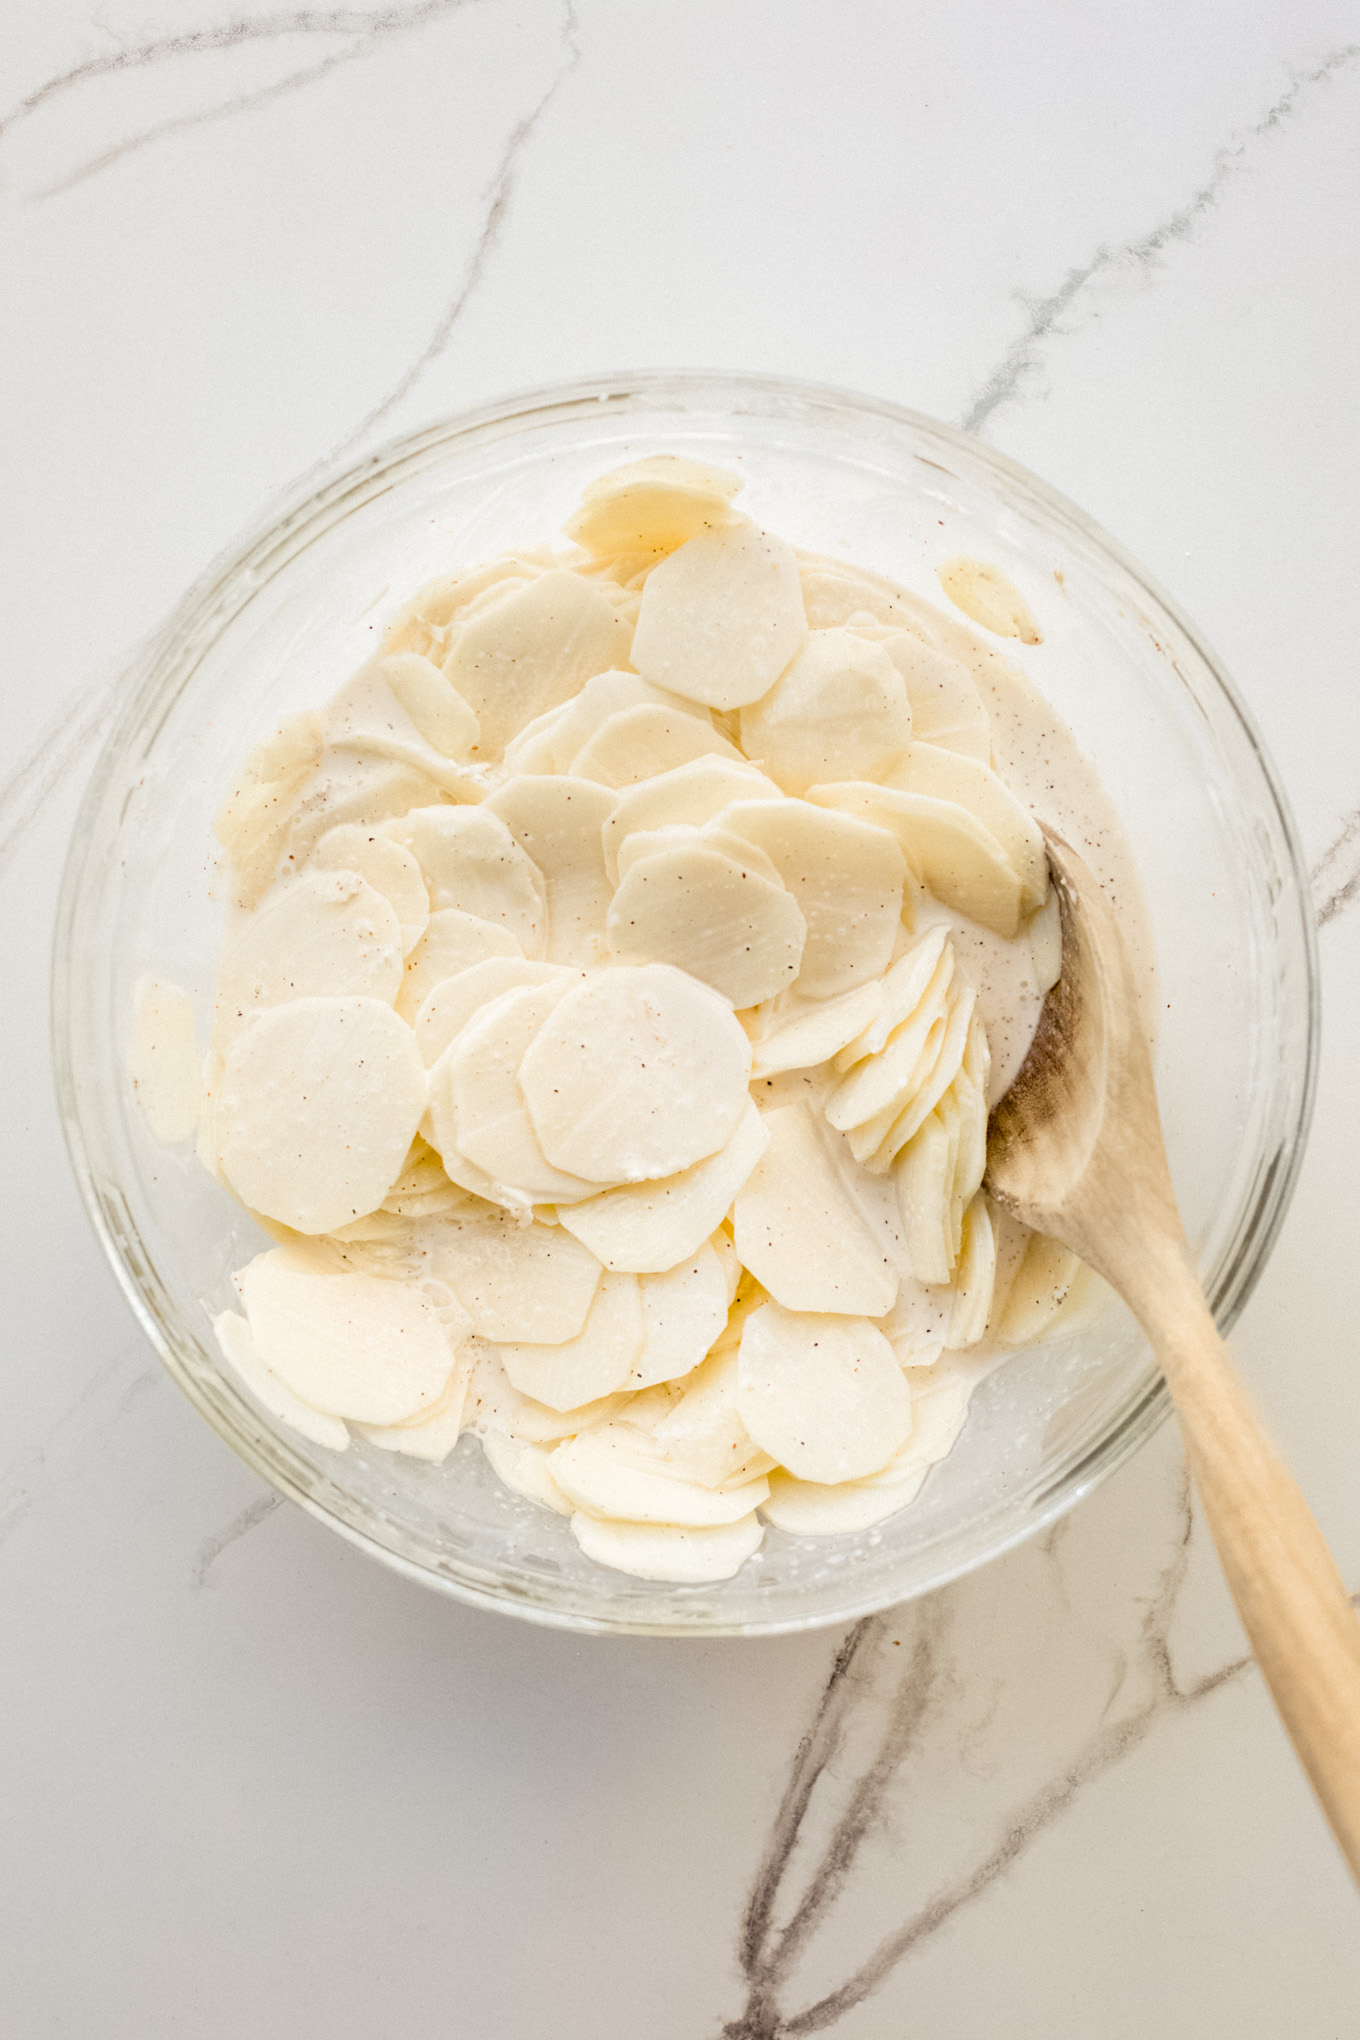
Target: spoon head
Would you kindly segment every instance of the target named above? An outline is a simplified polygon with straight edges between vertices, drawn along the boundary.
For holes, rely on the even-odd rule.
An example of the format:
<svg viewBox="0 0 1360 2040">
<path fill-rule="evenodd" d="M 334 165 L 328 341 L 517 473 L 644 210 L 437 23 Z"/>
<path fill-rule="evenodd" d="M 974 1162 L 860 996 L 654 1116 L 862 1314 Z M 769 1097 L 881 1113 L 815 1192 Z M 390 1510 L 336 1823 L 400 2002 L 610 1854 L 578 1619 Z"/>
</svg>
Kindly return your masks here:
<svg viewBox="0 0 1360 2040">
<path fill-rule="evenodd" d="M 1166 1166 L 1149 1050 L 1140 1019 L 1138 997 L 1117 920 L 1089 866 L 1057 833 L 1045 827 L 1051 877 L 1059 905 L 1062 947 L 1061 974 L 1048 995 L 1028 1054 L 1011 1087 L 990 1116 L 986 1183 L 992 1195 L 1026 1224 L 1061 1241 L 1105 1273 L 1111 1273 L 1109 1240 L 1128 1231 L 1131 1217 L 1180 1230 Z"/>
</svg>

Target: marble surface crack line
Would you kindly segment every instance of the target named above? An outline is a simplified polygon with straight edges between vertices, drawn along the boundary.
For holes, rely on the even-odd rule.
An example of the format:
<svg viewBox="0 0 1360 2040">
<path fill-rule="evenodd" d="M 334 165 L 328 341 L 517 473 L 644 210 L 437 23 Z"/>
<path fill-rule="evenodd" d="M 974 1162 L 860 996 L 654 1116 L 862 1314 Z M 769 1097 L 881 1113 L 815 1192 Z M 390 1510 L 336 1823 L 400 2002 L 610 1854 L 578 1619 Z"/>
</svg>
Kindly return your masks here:
<svg viewBox="0 0 1360 2040">
<path fill-rule="evenodd" d="M 433 363 L 447 350 L 465 311 L 480 286 L 489 263 L 501 240 L 513 203 L 522 155 L 551 105 L 582 59 L 578 18 L 574 0 L 565 0 L 562 12 L 562 59 L 541 96 L 510 133 L 485 193 L 486 209 L 479 234 L 465 263 L 455 291 L 438 320 L 426 346 L 385 395 L 332 451 L 333 460 L 359 443 L 409 395 Z"/>
<path fill-rule="evenodd" d="M 225 1551 L 267 1520 L 282 1504 L 283 1496 L 270 1492 L 258 1497 L 249 1504 L 222 1529 L 204 1539 L 199 1547 L 191 1573 L 190 1584 L 196 1590 L 206 1586 L 212 1568 Z"/>
<path fill-rule="evenodd" d="M 964 429 L 978 433 L 1001 406 L 1024 400 L 1026 384 L 1041 364 L 1046 342 L 1071 334 L 1083 298 L 1093 284 L 1115 272 L 1146 273 L 1170 246 L 1188 239 L 1218 201 L 1225 187 L 1243 171 L 1259 145 L 1292 116 L 1299 100 L 1360 58 L 1360 43 L 1340 47 L 1308 71 L 1297 73 L 1275 103 L 1254 123 L 1217 151 L 1210 174 L 1189 198 L 1144 234 L 1119 243 L 1099 245 L 1089 262 L 1070 270 L 1053 295 L 1035 300 L 1020 295 L 1028 314 L 1026 326 L 971 398 L 961 418 Z"/>
<path fill-rule="evenodd" d="M 755 1976 L 762 1967 L 774 1907 L 816 1785 L 842 1745 L 846 1719 L 858 1699 L 876 1649 L 886 1630 L 883 1616 L 863 1617 L 848 1633 L 836 1655 L 811 1726 L 801 1740 L 753 1884 L 742 1925 L 740 1947 L 742 1965 L 748 1976 Z"/>
<path fill-rule="evenodd" d="M 315 83 L 341 67 L 368 56 L 395 37 L 407 34 L 474 3 L 478 0 L 422 0 L 420 5 L 406 9 L 391 9 L 370 17 L 350 15 L 352 39 L 348 45 L 257 89 L 232 96 L 216 104 L 168 118 L 127 137 L 28 195 L 30 202 L 40 202 L 64 194 L 149 144 L 217 121 L 253 111 Z M 339 34 L 345 15 L 310 16 L 311 27 L 305 32 Z M 231 47 L 233 43 L 208 43 L 187 36 L 156 47 L 159 54 L 185 53 L 172 47 L 176 42 L 214 48 Z M 269 31 L 277 36 L 291 32 L 286 23 Z"/>
<path fill-rule="evenodd" d="M 1360 894 L 1360 807 L 1345 817 L 1335 837 L 1314 866 L 1311 875 L 1312 894 L 1319 928 L 1327 925 L 1346 911 Z"/>
<path fill-rule="evenodd" d="M 109 725 L 117 702 L 122 674 L 97 683 L 73 703 L 66 703 L 37 739 L 26 756 L 0 784 L 0 873 L 4 870 L 45 805 Z"/>
<path fill-rule="evenodd" d="M 145 1358 L 145 1349 L 140 1339 L 134 1347 L 122 1349 L 103 1363 L 25 1460 L 7 1475 L 6 1491 L 0 1497 L 0 1547 L 15 1533 L 47 1487 L 50 1477 L 64 1466 L 67 1456 L 76 1450 L 85 1433 L 84 1416 L 94 1407 L 100 1412 L 104 1432 L 130 1414 L 143 1401 L 163 1375 L 159 1365 L 148 1367 L 126 1380 L 131 1360 Z M 111 1407 L 106 1407 L 106 1390 L 117 1389 Z"/>
<path fill-rule="evenodd" d="M 227 22 L 120 45 L 104 54 L 86 59 L 45 81 L 0 117 L 0 139 L 52 100 L 87 82 L 174 59 L 233 49 L 249 43 L 282 39 L 294 36 L 355 36 L 371 42 L 421 25 L 466 4 L 469 0 L 417 0 L 415 5 L 357 9 L 307 9 L 256 17 L 237 17 Z"/>
</svg>

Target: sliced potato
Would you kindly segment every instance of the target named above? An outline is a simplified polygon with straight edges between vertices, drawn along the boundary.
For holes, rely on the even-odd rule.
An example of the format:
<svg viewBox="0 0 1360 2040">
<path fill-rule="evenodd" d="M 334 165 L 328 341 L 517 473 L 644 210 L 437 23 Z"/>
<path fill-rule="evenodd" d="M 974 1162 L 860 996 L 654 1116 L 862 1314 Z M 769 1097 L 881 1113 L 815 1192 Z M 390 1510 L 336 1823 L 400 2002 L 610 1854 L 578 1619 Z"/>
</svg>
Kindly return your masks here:
<svg viewBox="0 0 1360 2040">
<path fill-rule="evenodd" d="M 652 1523 L 628 1523 L 598 1519 L 578 1510 L 571 1518 L 571 1530 L 584 1555 L 596 1563 L 639 1578 L 683 1585 L 709 1584 L 731 1578 L 758 1549 L 764 1535 L 755 1513 L 735 1523 L 716 1527 L 688 1528 Z"/>
<path fill-rule="evenodd" d="M 835 1057 L 874 1023 L 882 998 L 882 981 L 873 981 L 826 1000 L 805 1000 L 793 995 L 792 1001 L 782 1004 L 769 1032 L 753 1044 L 753 1080 L 789 1071 L 812 1068 Z"/>
<path fill-rule="evenodd" d="M 429 1300 L 413 1285 L 324 1266 L 313 1251 L 289 1246 L 270 1249 L 251 1262 L 237 1280 L 260 1360 L 306 1403 L 335 1416 L 375 1425 L 390 1425 L 432 1410 L 447 1387 L 455 1356 L 444 1326 Z"/>
<path fill-rule="evenodd" d="M 643 1349 L 645 1326 L 640 1285 L 636 1276 L 606 1272 L 601 1279 L 582 1330 L 572 1339 L 550 1345 L 522 1342 L 499 1342 L 496 1350 L 511 1382 L 523 1395 L 564 1413 L 624 1389 Z"/>
<path fill-rule="evenodd" d="M 845 1186 L 808 1107 L 797 1102 L 763 1114 L 771 1142 L 734 1201 L 733 1216 L 736 1247 L 741 1261 L 775 1300 L 791 1311 L 880 1317 L 892 1307 L 898 1277 Z"/>
<path fill-rule="evenodd" d="M 680 1384 L 682 1391 L 656 1424 L 652 1435 L 658 1452 L 682 1477 L 710 1487 L 729 1487 L 773 1469 L 774 1462 L 754 1444 L 741 1419 L 738 1407 L 738 1352 L 736 1344 L 711 1354 Z"/>
<path fill-rule="evenodd" d="M 779 787 L 746 762 L 724 756 L 703 756 L 620 791 L 615 808 L 601 833 L 606 867 L 610 879 L 618 882 L 621 845 L 632 835 L 678 825 L 703 826 L 734 800 L 779 800 L 782 796 Z"/>
<path fill-rule="evenodd" d="M 485 807 L 443 805 L 415 810 L 384 825 L 382 833 L 409 850 L 419 862 L 436 912 L 455 908 L 505 929 L 526 956 L 542 957 L 546 941 L 546 904 L 542 876 L 499 817 Z"/>
<path fill-rule="evenodd" d="M 912 1101 L 920 1084 L 934 1071 L 947 1033 L 953 965 L 952 949 L 942 944 L 931 972 L 914 1007 L 889 1036 L 882 1050 L 857 1061 L 830 1097 L 825 1107 L 828 1124 L 843 1132 L 863 1125 L 886 1113 L 896 1118 Z M 957 1060 L 939 1088 L 946 1088 L 963 1057 L 963 1036 L 959 1036 Z M 946 1023 L 932 1043 L 932 1031 L 942 1019 Z M 934 1099 L 923 1111 L 933 1110 Z"/>
<path fill-rule="evenodd" d="M 612 814 L 616 798 L 606 786 L 572 776 L 525 776 L 505 781 L 484 805 L 500 817 L 542 874 L 547 888 L 548 914 L 547 954 L 551 960 L 571 964 L 599 962 L 612 886 L 605 870 L 602 834 Z"/>
<path fill-rule="evenodd" d="M 741 754 L 705 720 L 676 708 L 646 703 L 619 711 L 609 717 L 571 761 L 571 774 L 616 789 L 632 786 L 710 755 L 736 761 Z"/>
<path fill-rule="evenodd" d="M 802 650 L 764 697 L 741 710 L 741 748 L 789 794 L 803 794 L 810 785 L 853 779 L 878 780 L 895 770 L 906 757 L 912 741 L 912 714 L 903 678 L 883 648 L 846 629 L 811 631 Z"/>
<path fill-rule="evenodd" d="M 494 1431 L 527 1443 L 552 1444 L 614 1418 L 630 1400 L 622 1394 L 611 1394 L 561 1413 L 515 1389 L 506 1373 L 498 1347 L 478 1340 L 471 1342 L 473 1363 L 466 1428 L 473 1428 L 484 1436 Z"/>
<path fill-rule="evenodd" d="M 215 1137 L 219 1170 L 247 1207 L 307 1235 L 326 1233 L 376 1209 L 399 1174 L 425 1108 L 426 1078 L 411 1031 L 390 1007 L 372 998 L 304 998 L 265 1011 L 238 1035 L 226 1057 L 215 1108 Z"/>
<path fill-rule="evenodd" d="M 490 589 L 521 585 L 538 576 L 551 561 L 551 555 L 539 557 L 528 551 L 503 554 L 489 561 L 461 569 L 425 584 L 389 625 L 384 638 L 384 652 L 389 655 L 406 649 L 434 659 L 441 659 L 447 648 L 451 625 Z"/>
<path fill-rule="evenodd" d="M 181 987 L 143 976 L 136 988 L 129 1057 L 132 1086 L 154 1139 L 168 1146 L 192 1139 L 198 1130 L 202 1092 L 201 1064 L 196 1044 L 193 1006 Z"/>
<path fill-rule="evenodd" d="M 440 980 L 421 1003 L 414 1025 L 416 1042 L 426 1067 L 430 1069 L 480 1008 L 508 990 L 526 986 L 563 982 L 563 966 L 546 962 L 530 961 L 519 956 L 495 953 L 467 966 Z"/>
<path fill-rule="evenodd" d="M 454 1449 L 461 1431 L 469 1386 L 470 1370 L 464 1365 L 455 1365 L 444 1391 L 432 1408 L 398 1424 L 385 1426 L 364 1424 L 356 1426 L 366 1441 L 383 1449 L 432 1464 L 441 1464 Z"/>
<path fill-rule="evenodd" d="M 633 662 L 642 677 L 677 694 L 722 710 L 738 709 L 762 697 L 801 649 L 808 631 L 793 553 L 783 541 L 744 523 L 690 539 L 648 575 L 632 649 Z"/>
<path fill-rule="evenodd" d="M 398 692 L 399 686 L 446 741 L 457 743 L 459 761 L 475 746 L 477 720 L 436 666 L 412 653 L 402 653 L 390 660 L 370 660 L 331 698 L 326 710 L 326 744 L 333 749 L 383 757 L 411 766 L 455 798 L 476 799 L 481 783 L 464 762 L 456 762 L 453 754 L 429 741 Z M 442 728 L 435 714 L 441 697 L 446 697 L 447 714 Z"/>
<path fill-rule="evenodd" d="M 552 1166 L 545 1157 L 530 1120 L 518 1079 L 519 1064 L 546 1020 L 579 979 L 564 971 L 555 982 L 509 989 L 484 1005 L 460 1032 L 430 1074 L 429 1117 L 435 1145 L 448 1167 L 450 1158 L 464 1157 L 497 1183 L 536 1203 L 591 1196 L 591 1183 Z"/>
<path fill-rule="evenodd" d="M 213 1329 L 221 1351 L 240 1378 L 270 1413 L 309 1440 L 335 1451 L 344 1451 L 350 1443 L 350 1434 L 342 1419 L 314 1409 L 302 1400 L 262 1362 L 246 1318 L 229 1311 L 213 1319 Z"/>
<path fill-rule="evenodd" d="M 520 1225 L 507 1212 L 473 1207 L 440 1230 L 430 1255 L 437 1274 L 453 1291 L 479 1337 L 495 1342 L 559 1345 L 577 1336 L 583 1328 L 603 1273 L 598 1259 L 560 1226 Z"/>
<path fill-rule="evenodd" d="M 949 1282 L 952 1270 L 951 1241 L 949 1237 L 950 1147 L 948 1132 L 938 1116 L 930 1114 L 900 1154 L 893 1171 L 912 1272 L 920 1284 L 943 1284 Z"/>
<path fill-rule="evenodd" d="M 594 1253 L 607 1268 L 640 1273 L 663 1272 L 692 1256 L 720 1223 L 768 1143 L 769 1134 L 749 1097 L 725 1146 L 715 1154 L 667 1178 L 614 1190 L 559 1211 L 560 1224 Z"/>
<path fill-rule="evenodd" d="M 970 811 L 954 802 L 892 788 L 850 782 L 809 788 L 808 801 L 875 823 L 892 834 L 928 889 L 945 905 L 1009 940 L 1017 932 L 1021 914 L 1021 883 L 1000 842 Z"/>
<path fill-rule="evenodd" d="M 523 961 L 516 935 L 506 926 L 458 908 L 444 908 L 429 916 L 425 932 L 406 960 L 402 983 L 396 999 L 396 1010 L 413 1026 L 435 988 L 488 959 Z"/>
<path fill-rule="evenodd" d="M 1025 600 L 1008 576 L 994 564 L 959 555 L 947 560 L 938 570 L 939 581 L 948 598 L 973 621 L 999 636 L 1018 639 L 1032 645 L 1042 642 L 1041 634 Z"/>
<path fill-rule="evenodd" d="M 551 1456 L 550 1469 L 554 1480 L 571 1501 L 595 1517 L 635 1522 L 653 1522 L 696 1528 L 730 1524 L 750 1515 L 769 1493 L 766 1477 L 758 1476 L 730 1489 L 711 1488 L 676 1476 L 645 1434 L 621 1420 L 561 1444 Z"/>
<path fill-rule="evenodd" d="M 275 863 L 288 872 L 297 871 L 309 861 L 323 836 L 336 826 L 352 823 L 370 829 L 417 808 L 439 804 L 442 790 L 422 771 L 392 759 L 359 751 L 328 751 L 299 794 L 275 855 Z"/>
<path fill-rule="evenodd" d="M 705 530 L 723 526 L 731 520 L 730 501 L 743 486 L 739 476 L 679 456 L 661 455 L 627 464 L 591 482 L 583 493 L 582 506 L 563 527 L 565 534 L 596 556 L 621 554 L 666 555 Z"/>
<path fill-rule="evenodd" d="M 1013 1281 L 996 1331 L 1000 1341 L 1008 1346 L 1031 1343 L 1045 1331 L 1067 1299 L 1081 1265 L 1079 1258 L 1049 1236 L 1033 1233 L 1028 1243 L 1020 1267 Z"/>
<path fill-rule="evenodd" d="M 915 1498 L 926 1477 L 927 1468 L 921 1467 L 912 1480 L 886 1487 L 857 1482 L 826 1485 L 800 1480 L 780 1470 L 770 1476 L 770 1496 L 760 1511 L 766 1522 L 791 1535 L 827 1536 L 861 1532 L 899 1512 Z"/>
<path fill-rule="evenodd" d="M 943 998 L 954 973 L 954 955 L 947 925 L 939 924 L 923 933 L 922 937 L 901 955 L 884 976 L 873 1020 L 836 1055 L 837 1071 L 846 1071 L 865 1058 L 881 1054 L 899 1028 L 925 1005 L 933 1011 Z"/>
<path fill-rule="evenodd" d="M 1029 913 L 1042 905 L 1048 893 L 1048 862 L 1042 831 L 1032 815 L 998 775 L 975 760 L 925 743 L 913 743 L 906 759 L 895 775 L 895 782 L 906 791 L 958 805 L 968 811 L 999 842 L 1021 883 L 1021 913 Z"/>
<path fill-rule="evenodd" d="M 971 757 L 986 767 L 991 761 L 991 724 L 976 685 L 966 666 L 905 628 L 856 625 L 856 633 L 881 646 L 904 680 L 911 709 L 914 738 Z"/>
<path fill-rule="evenodd" d="M 949 1350 L 960 1350 L 977 1344 L 983 1336 L 990 1313 L 996 1269 L 995 1245 L 987 1198 L 980 1193 L 972 1198 L 963 1215 L 961 1245 L 955 1282 L 955 1292 L 946 1345 Z"/>
<path fill-rule="evenodd" d="M 376 830 L 344 823 L 328 831 L 318 843 L 310 861 L 317 870 L 348 870 L 356 873 L 391 905 L 398 920 L 403 953 L 409 955 L 424 933 L 430 916 L 430 901 L 419 865 L 411 853 Z"/>
<path fill-rule="evenodd" d="M 424 741 L 439 755 L 452 760 L 467 760 L 476 750 L 480 734 L 477 716 L 435 663 L 410 651 L 385 655 L 376 663 L 379 674 Z"/>
<path fill-rule="evenodd" d="M 643 1181 L 673 1175 L 721 1148 L 735 1128 L 747 1100 L 751 1046 L 731 1011 L 715 993 L 667 965 L 649 965 L 601 971 L 567 994 L 543 1026 L 520 1065 L 520 1081 L 534 1129 L 550 1163 L 567 1172 L 601 1184 Z"/>
<path fill-rule="evenodd" d="M 571 1515 L 572 1506 L 553 1479 L 550 1468 L 550 1451 L 542 1445 L 523 1443 L 496 1431 L 487 1431 L 482 1435 L 481 1443 L 486 1456 L 500 1480 L 513 1491 L 560 1514 Z"/>
<path fill-rule="evenodd" d="M 684 1377 L 699 1365 L 727 1323 L 728 1304 L 727 1285 L 723 1265 L 710 1245 L 705 1244 L 692 1259 L 666 1272 L 646 1275 L 641 1282 L 645 1329 L 643 1348 L 627 1385 L 638 1390 Z"/>
<path fill-rule="evenodd" d="M 300 998 L 356 996 L 392 1004 L 402 983 L 401 927 L 390 903 L 352 871 L 314 872 L 282 887 L 236 929 L 223 948 L 216 995 L 213 1043 L 223 1055 L 242 1027 L 259 1012 Z"/>
<path fill-rule="evenodd" d="M 910 1392 L 890 1345 L 878 1329 L 863 1318 L 791 1312 L 771 1301 L 749 1315 L 742 1332 L 738 1376 L 738 1409 L 751 1439 L 800 1479 L 837 1483 L 877 1471 L 906 1439 L 911 1427 Z"/>
<path fill-rule="evenodd" d="M 695 830 L 680 844 L 640 858 L 622 876 L 605 921 L 610 953 L 623 962 L 660 962 L 674 965 L 707 984 L 738 1008 L 750 1007 L 790 986 L 799 972 L 807 926 L 797 904 L 777 876 L 773 882 L 752 868 L 752 852 L 741 861 L 708 843 Z"/>
<path fill-rule="evenodd" d="M 480 721 L 477 756 L 494 761 L 525 724 L 576 693 L 590 677 L 625 664 L 629 656 L 633 630 L 602 585 L 566 571 L 553 568 L 456 627 L 442 669 Z"/>
<path fill-rule="evenodd" d="M 804 997 L 828 997 L 879 977 L 889 962 L 902 914 L 905 861 L 893 835 L 869 822 L 797 799 L 776 802 L 742 800 L 721 811 L 715 824 L 753 843 L 770 857 L 805 918 L 807 934 L 797 985 Z"/>
</svg>

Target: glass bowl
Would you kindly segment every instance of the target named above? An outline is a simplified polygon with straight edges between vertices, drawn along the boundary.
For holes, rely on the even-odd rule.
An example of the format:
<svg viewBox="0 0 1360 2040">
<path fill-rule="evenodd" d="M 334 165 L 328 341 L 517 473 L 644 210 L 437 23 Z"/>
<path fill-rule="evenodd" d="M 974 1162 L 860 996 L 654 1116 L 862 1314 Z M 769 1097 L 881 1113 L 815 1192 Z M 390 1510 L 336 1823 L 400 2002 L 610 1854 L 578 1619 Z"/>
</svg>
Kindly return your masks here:
<svg viewBox="0 0 1360 2040">
<path fill-rule="evenodd" d="M 1313 929 L 1296 837 L 1275 772 L 1233 687 L 1175 605 L 1087 518 L 1027 472 L 963 433 L 874 399 L 767 378 L 697 373 L 635 376 L 536 392 L 429 428 L 327 477 L 203 579 L 128 677 L 121 714 L 94 773 L 76 825 L 59 908 L 54 965 L 54 1051 L 58 1094 L 74 1167 L 92 1220 L 132 1306 L 179 1386 L 247 1463 L 320 1520 L 399 1570 L 469 1601 L 575 1629 L 675 1634 L 770 1633 L 842 1621 L 938 1587 L 1050 1523 L 1129 1456 L 1166 1417 L 1169 1399 L 1143 1339 L 1123 1309 L 1009 1358 L 978 1389 L 962 1439 L 906 1512 L 861 1535 L 803 1540 L 769 1529 L 761 1554 L 723 1585 L 675 1588 L 604 1571 L 582 1557 L 564 1521 L 503 1489 L 471 1437 L 438 1469 L 356 1443 L 340 1456 L 306 1443 L 260 1412 L 218 1358 L 209 1319 L 234 1300 L 230 1274 L 264 1244 L 256 1227 L 199 1166 L 191 1148 L 156 1147 L 133 1100 L 126 1054 L 135 983 L 148 970 L 189 991 L 206 1041 L 222 912 L 210 823 L 233 767 L 282 714 L 321 703 L 374 646 L 387 616 L 425 579 L 519 543 L 554 536 L 591 476 L 627 460 L 662 451 L 711 459 L 748 476 L 742 507 L 798 546 L 868 566 L 941 603 L 934 567 L 953 552 L 981 554 L 1011 573 L 1037 613 L 1046 641 L 1032 650 L 1005 643 L 1070 726 L 1121 814 L 1141 871 L 1158 950 L 1162 997 L 1158 1081 L 1175 1185 L 1218 1323 L 1226 1328 L 1245 1304 L 1279 1228 L 1300 1161 L 1313 1090 L 1318 1005 Z"/>
</svg>

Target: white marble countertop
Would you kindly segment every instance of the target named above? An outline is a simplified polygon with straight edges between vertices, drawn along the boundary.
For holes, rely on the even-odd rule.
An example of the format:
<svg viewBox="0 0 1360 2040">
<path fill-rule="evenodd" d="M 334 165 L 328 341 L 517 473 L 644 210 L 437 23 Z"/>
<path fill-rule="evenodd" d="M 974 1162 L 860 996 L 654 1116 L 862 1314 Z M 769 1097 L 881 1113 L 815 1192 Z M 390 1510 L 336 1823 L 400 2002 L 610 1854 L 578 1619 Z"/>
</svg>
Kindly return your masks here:
<svg viewBox="0 0 1360 2040">
<path fill-rule="evenodd" d="M 10 301 L 2 473 L 8 640 L 0 740 L 7 1075 L 0 1089 L 5 1325 L 0 1434 L 0 2032 L 33 2040 L 360 2038 L 766 2040 L 831 2030 L 846 2040 L 1147 2040 L 1339 2040 L 1360 2022 L 1356 1897 L 1251 1667 L 1168 1430 L 1055 1532 L 937 1596 L 839 1635 L 704 1644 L 570 1638 L 461 1608 L 390 1575 L 267 1492 L 178 1396 L 122 1305 L 75 1199 L 49 1092 L 45 989 L 52 906 L 71 816 L 119 667 L 212 556 L 316 460 L 520 387 L 628 366 L 745 366 L 856 387 L 968 425 L 1069 493 L 1151 567 L 1226 657 L 1276 753 L 1317 872 L 1327 1016 L 1318 1120 L 1287 1228 L 1233 1344 L 1354 1586 L 1360 1588 L 1360 1254 L 1351 1163 L 1360 1085 L 1350 1010 L 1360 986 L 1360 654 L 1357 650 L 1360 16 L 1341 0 L 1188 0 L 1176 9 L 733 0 L 633 7 L 624 0 L 414 0 L 278 13 L 261 0 L 15 0 L 0 22 L 0 203 Z"/>
</svg>

